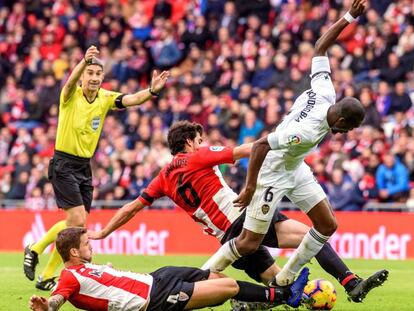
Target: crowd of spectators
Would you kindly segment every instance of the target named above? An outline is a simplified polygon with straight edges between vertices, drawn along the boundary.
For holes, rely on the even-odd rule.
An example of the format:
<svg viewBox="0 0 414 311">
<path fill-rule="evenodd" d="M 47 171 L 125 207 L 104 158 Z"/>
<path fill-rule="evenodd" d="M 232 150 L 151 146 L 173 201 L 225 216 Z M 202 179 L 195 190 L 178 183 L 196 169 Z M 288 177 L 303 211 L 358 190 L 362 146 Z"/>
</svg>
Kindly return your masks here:
<svg viewBox="0 0 414 311">
<path fill-rule="evenodd" d="M 233 146 L 256 139 L 274 129 L 300 93 L 309 87 L 309 75 L 314 43 L 348 8 L 351 0 L 248 0 L 144 0 L 140 1 L 122 0 L 46 0 L 14 1 L 0 0 L 0 199 L 26 199 L 26 207 L 32 209 L 55 209 L 52 187 L 47 180 L 48 161 L 53 154 L 58 112 L 59 92 L 71 68 L 82 59 L 84 51 L 91 45 L 96 45 L 105 64 L 106 79 L 102 87 L 127 93 L 146 87 L 153 68 L 170 69 L 173 75 L 161 97 L 136 108 L 111 113 L 107 118 L 93 163 L 94 198 L 105 200 L 127 200 L 135 198 L 148 184 L 152 178 L 171 158 L 166 142 L 166 134 L 172 122 L 185 119 L 201 123 L 206 128 L 205 143 Z M 338 99 L 348 95 L 358 97 L 366 109 L 366 116 L 363 126 L 343 136 L 328 137 L 307 159 L 336 210 L 360 210 L 367 201 L 414 203 L 414 193 L 411 189 L 414 181 L 414 109 L 412 103 L 414 99 L 414 2 L 410 0 L 371 0 L 366 15 L 348 27 L 329 52 L 333 79 Z M 221 167 L 229 186 L 238 191 L 243 187 L 247 164 L 246 159 L 233 166 Z"/>
</svg>

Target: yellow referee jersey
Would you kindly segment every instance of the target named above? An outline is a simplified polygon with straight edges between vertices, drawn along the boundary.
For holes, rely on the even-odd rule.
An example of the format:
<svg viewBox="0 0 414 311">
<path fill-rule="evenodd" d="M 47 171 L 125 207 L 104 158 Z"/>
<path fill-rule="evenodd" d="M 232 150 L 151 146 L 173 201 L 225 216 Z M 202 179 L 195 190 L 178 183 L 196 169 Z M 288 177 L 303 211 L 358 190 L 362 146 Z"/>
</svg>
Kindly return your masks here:
<svg viewBox="0 0 414 311">
<path fill-rule="evenodd" d="M 60 96 L 60 107 L 55 149 L 72 155 L 87 158 L 91 158 L 94 153 L 100 136 L 104 121 L 109 109 L 118 109 L 115 105 L 115 100 L 121 93 L 109 91 L 101 88 L 98 92 L 97 98 L 90 104 L 84 95 L 81 87 L 77 86 L 76 90 L 70 98 L 65 103 L 63 100 L 63 90 Z"/>
</svg>

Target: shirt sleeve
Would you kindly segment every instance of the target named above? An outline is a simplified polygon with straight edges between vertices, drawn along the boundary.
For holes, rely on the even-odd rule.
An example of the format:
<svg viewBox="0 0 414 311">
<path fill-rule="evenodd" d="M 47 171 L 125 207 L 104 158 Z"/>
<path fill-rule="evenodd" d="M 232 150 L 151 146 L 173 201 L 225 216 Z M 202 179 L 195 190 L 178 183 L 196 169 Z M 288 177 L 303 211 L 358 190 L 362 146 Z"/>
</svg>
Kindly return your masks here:
<svg viewBox="0 0 414 311">
<path fill-rule="evenodd" d="M 313 57 L 312 61 L 311 78 L 311 86 L 314 91 L 318 94 L 322 96 L 327 98 L 331 102 L 335 102 L 336 96 L 335 90 L 330 76 L 331 73 L 328 56 L 316 56 L 318 57 Z"/>
<path fill-rule="evenodd" d="M 291 129 L 293 130 L 283 131 L 284 132 L 279 131 L 275 131 L 269 134 L 267 138 L 270 146 L 272 150 L 277 150 L 284 149 L 299 145 L 303 143 L 308 139 L 304 132 L 298 129 Z"/>
<path fill-rule="evenodd" d="M 233 148 L 226 147 L 220 146 L 212 146 L 200 148 L 192 158 L 192 162 L 198 166 L 203 167 L 209 167 L 222 164 L 230 164 L 234 163 L 233 154 Z"/>
<path fill-rule="evenodd" d="M 80 96 L 76 94 L 82 92 L 81 89 L 82 88 L 78 85 L 77 85 L 75 90 L 69 98 L 65 101 L 64 102 L 63 95 L 63 87 L 60 93 L 59 102 L 60 105 L 67 105 L 70 100 L 75 96 Z"/>
<path fill-rule="evenodd" d="M 63 296 L 66 300 L 70 300 L 69 299 L 74 293 L 79 292 L 80 286 L 79 282 L 77 280 L 72 274 L 72 273 L 66 270 L 63 270 L 61 274 L 56 288 L 52 293 L 52 295 L 59 295 Z"/>
<path fill-rule="evenodd" d="M 152 204 L 154 200 L 155 200 L 165 195 L 163 189 L 160 175 L 159 175 L 154 179 L 153 179 L 146 189 L 141 194 L 138 199 L 141 203 L 147 206 Z"/>
<path fill-rule="evenodd" d="M 115 102 L 118 97 L 123 95 L 122 93 L 105 90 L 104 91 L 103 96 L 105 96 L 108 108 L 108 110 L 111 109 L 111 110 L 120 109 L 116 104 Z"/>
</svg>

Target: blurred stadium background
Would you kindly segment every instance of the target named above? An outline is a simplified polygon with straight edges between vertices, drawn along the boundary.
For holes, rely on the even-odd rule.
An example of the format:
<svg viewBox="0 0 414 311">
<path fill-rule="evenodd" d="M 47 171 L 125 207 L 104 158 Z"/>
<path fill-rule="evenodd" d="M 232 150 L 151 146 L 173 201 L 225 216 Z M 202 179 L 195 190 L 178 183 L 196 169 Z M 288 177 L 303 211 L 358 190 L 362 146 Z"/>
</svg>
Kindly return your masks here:
<svg viewBox="0 0 414 311">
<path fill-rule="evenodd" d="M 90 225 L 96 228 L 106 223 L 118 207 L 137 196 L 171 157 L 166 144 L 166 134 L 172 122 L 185 119 L 201 123 L 206 129 L 206 144 L 231 146 L 256 139 L 269 132 L 278 124 L 297 96 L 309 86 L 309 75 L 314 42 L 349 6 L 350 0 L 248 0 L 225 1 L 221 0 L 118 0 L 34 0 L 20 1 L 0 0 L 0 214 L 1 234 L 0 251 L 18 251 L 28 242 L 39 239 L 48 227 L 64 216 L 56 209 L 52 186 L 47 180 L 48 161 L 53 154 L 58 112 L 59 92 L 70 71 L 90 45 L 96 45 L 105 64 L 104 88 L 129 93 L 146 87 L 153 69 L 171 69 L 172 75 L 161 97 L 136 108 L 111 114 L 106 120 L 101 140 L 93 160 L 94 204 Z M 414 258 L 413 224 L 414 220 L 414 136 L 414 1 L 370 1 L 366 14 L 347 28 L 330 52 L 332 75 L 338 97 L 357 96 L 366 108 L 366 118 L 362 127 L 344 136 L 329 137 L 307 159 L 338 213 L 340 229 L 331 242 L 344 258 L 403 259 Z M 116 254 L 208 254 L 218 246 L 213 238 L 203 236 L 200 229 L 182 214 L 167 200 L 160 200 L 114 237 L 94 246 L 97 253 Z M 238 192 L 243 185 L 248 161 L 220 168 L 230 186 Z M 292 217 L 304 219 L 289 202 L 282 202 L 281 208 L 289 210 Z"/>
</svg>

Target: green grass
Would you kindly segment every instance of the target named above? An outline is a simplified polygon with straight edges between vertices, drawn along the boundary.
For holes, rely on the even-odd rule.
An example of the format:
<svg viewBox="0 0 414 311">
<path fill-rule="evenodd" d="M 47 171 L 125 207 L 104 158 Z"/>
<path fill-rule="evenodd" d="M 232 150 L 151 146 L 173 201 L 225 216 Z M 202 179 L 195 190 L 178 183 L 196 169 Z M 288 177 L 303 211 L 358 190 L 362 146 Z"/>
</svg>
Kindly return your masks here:
<svg viewBox="0 0 414 311">
<path fill-rule="evenodd" d="M 409 311 L 414 310 L 414 261 L 383 261 L 361 260 L 347 260 L 346 262 L 353 271 L 363 277 L 383 268 L 387 268 L 390 272 L 389 280 L 381 287 L 373 290 L 362 304 L 349 303 L 342 287 L 329 275 L 324 272 L 316 263 L 309 265 L 311 272 L 311 279 L 320 278 L 330 279 L 336 287 L 338 294 L 338 300 L 334 310 L 341 311 L 376 310 Z M 34 289 L 34 282 L 27 281 L 22 270 L 22 254 L 10 253 L 0 253 L 0 291 L 2 299 L 0 299 L 0 311 L 13 311 L 28 310 L 28 299 L 33 294 L 44 295 L 48 293 Z M 170 265 L 201 266 L 208 257 L 201 256 L 104 256 L 97 256 L 93 259 L 97 263 L 111 262 L 115 267 L 140 272 L 150 272 L 162 266 Z M 240 280 L 249 280 L 242 272 L 230 268 L 225 273 Z M 46 256 L 41 256 L 37 272 L 41 270 L 46 261 Z M 219 307 L 214 308 L 214 310 L 230 310 L 229 303 Z M 61 310 L 76 310 L 68 302 Z M 281 259 L 277 261 L 281 266 L 286 260 Z M 284 307 L 280 307 L 276 310 L 284 310 Z"/>
</svg>

